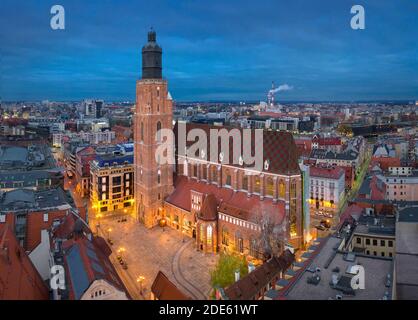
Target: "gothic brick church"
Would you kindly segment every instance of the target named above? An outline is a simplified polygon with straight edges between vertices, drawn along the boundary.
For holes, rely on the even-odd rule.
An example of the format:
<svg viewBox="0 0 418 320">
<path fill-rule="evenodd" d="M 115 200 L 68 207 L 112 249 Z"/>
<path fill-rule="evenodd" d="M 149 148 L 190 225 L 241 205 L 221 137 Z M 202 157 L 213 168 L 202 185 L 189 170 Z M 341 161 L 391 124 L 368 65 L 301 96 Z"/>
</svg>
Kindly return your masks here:
<svg viewBox="0 0 418 320">
<path fill-rule="evenodd" d="M 156 41 L 156 33 L 152 30 L 148 34 L 148 41 L 142 49 L 142 78 L 136 82 L 136 109 L 134 121 L 135 161 L 135 200 L 138 220 L 148 227 L 164 224 L 179 231 L 184 235 L 195 239 L 196 248 L 205 252 L 237 252 L 257 258 L 262 250 L 256 241 L 260 235 L 263 220 L 258 217 L 267 215 L 276 224 L 281 226 L 283 241 L 298 249 L 303 243 L 303 232 L 302 175 L 299 168 L 296 147 L 291 133 L 276 131 L 263 131 L 263 167 L 256 172 L 243 164 L 225 164 L 221 159 L 217 161 L 209 160 L 198 152 L 193 155 L 180 153 L 175 145 L 175 165 L 158 163 L 155 156 L 158 146 L 162 143 L 157 133 L 161 129 L 171 129 L 178 135 L 178 124 L 173 125 L 173 102 L 167 86 L 167 81 L 162 76 L 162 50 Z M 186 132 L 198 128 L 207 132 L 211 129 L 209 125 L 190 123 L 184 124 Z M 210 150 L 204 150 L 208 155 Z M 186 142 L 190 146 L 193 142 Z"/>
</svg>

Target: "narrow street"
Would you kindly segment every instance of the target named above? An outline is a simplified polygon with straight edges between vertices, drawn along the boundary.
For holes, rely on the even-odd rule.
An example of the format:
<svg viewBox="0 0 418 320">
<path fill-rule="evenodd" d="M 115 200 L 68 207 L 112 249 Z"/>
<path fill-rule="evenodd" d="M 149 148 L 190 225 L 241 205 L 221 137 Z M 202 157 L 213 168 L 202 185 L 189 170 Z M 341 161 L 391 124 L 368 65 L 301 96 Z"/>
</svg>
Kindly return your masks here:
<svg viewBox="0 0 418 320">
<path fill-rule="evenodd" d="M 362 184 L 367 173 L 368 169 L 371 159 L 372 154 L 371 146 L 367 144 L 366 148 L 366 152 L 365 159 L 362 165 L 359 173 L 356 180 L 354 182 L 352 188 L 349 193 L 345 196 L 344 201 L 344 203 L 341 207 L 338 213 L 338 217 L 339 216 L 345 211 L 347 207 L 349 202 L 356 198 L 359 190 Z"/>
</svg>

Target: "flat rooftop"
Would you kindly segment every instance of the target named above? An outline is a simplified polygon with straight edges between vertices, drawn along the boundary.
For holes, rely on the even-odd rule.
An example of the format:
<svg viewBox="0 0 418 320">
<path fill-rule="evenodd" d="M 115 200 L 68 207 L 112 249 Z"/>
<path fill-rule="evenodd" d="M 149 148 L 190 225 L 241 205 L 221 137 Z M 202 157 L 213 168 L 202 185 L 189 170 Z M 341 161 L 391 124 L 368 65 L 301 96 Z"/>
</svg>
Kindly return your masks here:
<svg viewBox="0 0 418 320">
<path fill-rule="evenodd" d="M 4 212 L 27 211 L 25 210 L 33 211 L 44 210 L 62 207 L 63 209 L 66 207 L 70 208 L 69 199 L 65 191 L 60 188 L 55 188 L 42 191 L 38 191 L 23 189 L 18 189 L 6 192 L 0 193 L 0 212 Z"/>
<path fill-rule="evenodd" d="M 21 146 L 0 146 L 0 171 L 19 170 L 25 171 L 35 169 L 35 170 L 42 169 L 50 169 L 56 167 L 56 163 L 52 156 L 50 149 L 47 145 L 39 144 L 35 144 L 27 147 Z"/>
<path fill-rule="evenodd" d="M 414 207 L 409 207 L 405 208 L 399 212 L 399 216 L 398 221 L 401 222 L 413 222 L 418 223 L 418 206 L 412 206 Z"/>
<path fill-rule="evenodd" d="M 29 153 L 28 149 L 24 147 L 10 146 L 4 146 L 0 147 L 0 164 L 2 163 L 15 162 L 23 162 L 28 161 L 28 157 Z"/>
<path fill-rule="evenodd" d="M 373 215 L 369 216 L 365 215 L 360 215 L 358 222 L 359 224 L 355 227 L 354 233 L 359 234 L 366 234 L 384 236 L 382 235 L 391 236 L 395 236 L 395 230 L 396 218 L 393 216 L 386 216 L 382 217 Z"/>
<path fill-rule="evenodd" d="M 407 208 L 400 211 L 397 224 L 396 222 L 396 293 L 397 299 L 418 299 L 418 219 L 418 206 Z"/>
<path fill-rule="evenodd" d="M 345 260 L 345 253 L 340 253 L 336 251 L 342 240 L 336 237 L 329 237 L 319 253 L 315 256 L 311 262 L 287 293 L 286 298 L 290 300 L 322 300 L 335 299 L 337 294 L 343 296 L 343 300 L 378 300 L 383 298 L 387 293 L 391 299 L 392 285 L 392 281 L 390 281 L 390 286 L 386 287 L 387 277 L 388 274 L 392 275 L 393 265 L 392 259 L 386 258 L 361 256 L 350 253 L 354 259 L 350 261 Z M 330 284 L 333 274 L 338 274 L 342 282 L 344 282 L 349 285 L 352 275 L 346 272 L 350 267 L 357 264 L 362 265 L 365 270 L 365 289 L 360 289 L 356 290 L 354 295 L 343 294 L 342 291 L 332 288 Z M 312 271 L 320 267 L 320 280 L 318 284 L 309 284 L 307 280 L 315 274 Z M 339 272 L 335 271 L 338 266 Z"/>
</svg>

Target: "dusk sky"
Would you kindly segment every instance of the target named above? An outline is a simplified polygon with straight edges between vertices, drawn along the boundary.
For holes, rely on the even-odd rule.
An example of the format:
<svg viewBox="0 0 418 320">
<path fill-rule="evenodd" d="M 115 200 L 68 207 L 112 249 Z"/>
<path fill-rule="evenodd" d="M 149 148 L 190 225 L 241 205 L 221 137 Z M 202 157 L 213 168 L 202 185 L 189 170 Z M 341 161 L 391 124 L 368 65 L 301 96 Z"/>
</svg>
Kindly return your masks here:
<svg viewBox="0 0 418 320">
<path fill-rule="evenodd" d="M 135 100 L 135 82 L 140 76 L 141 49 L 151 26 L 156 30 L 158 43 L 163 47 L 163 74 L 169 81 L 169 90 L 176 101 L 206 100 L 264 100 L 273 80 L 277 85 L 287 84 L 294 89 L 278 93 L 275 100 L 288 101 L 418 99 L 418 0 L 370 0 L 366 1 L 330 0 L 259 0 L 255 1 L 235 0 L 164 0 L 140 1 L 79 0 L 0 0 L 0 95 L 2 100 L 75 100 L 87 98 L 99 98 L 107 100 Z M 50 9 L 55 3 L 65 7 L 66 30 L 55 30 L 50 29 Z M 350 28 L 351 7 L 356 4 L 364 5 L 366 15 L 366 30 L 354 30 Z"/>
</svg>

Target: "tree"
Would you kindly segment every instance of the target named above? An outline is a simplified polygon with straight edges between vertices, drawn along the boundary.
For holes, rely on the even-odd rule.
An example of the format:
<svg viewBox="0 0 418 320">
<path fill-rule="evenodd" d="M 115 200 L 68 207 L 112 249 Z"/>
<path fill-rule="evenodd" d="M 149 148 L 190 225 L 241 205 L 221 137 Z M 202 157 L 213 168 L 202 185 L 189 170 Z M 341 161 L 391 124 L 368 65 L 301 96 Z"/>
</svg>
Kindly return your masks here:
<svg viewBox="0 0 418 320">
<path fill-rule="evenodd" d="M 352 136 L 353 134 L 352 128 L 349 126 L 345 124 L 340 124 L 337 129 L 337 132 L 342 135 L 348 136 Z"/>
<path fill-rule="evenodd" d="M 247 263 L 244 256 L 241 257 L 239 256 L 223 253 L 220 257 L 216 266 L 211 272 L 211 281 L 212 287 L 216 287 L 225 288 L 229 286 L 235 282 L 235 274 L 236 270 L 240 270 L 240 276 L 241 278 L 247 274 L 248 274 L 248 270 Z"/>
<path fill-rule="evenodd" d="M 270 257 L 274 256 L 278 257 L 283 252 L 284 246 L 286 242 L 286 225 L 285 221 L 278 221 L 278 215 L 261 209 L 260 209 L 253 213 L 253 221 L 260 227 L 260 231 L 258 235 L 255 239 L 257 248 L 259 249 L 264 256 L 265 260 L 268 260 Z"/>
</svg>

